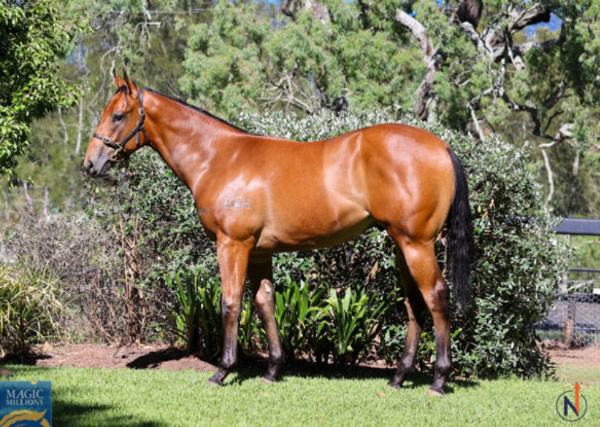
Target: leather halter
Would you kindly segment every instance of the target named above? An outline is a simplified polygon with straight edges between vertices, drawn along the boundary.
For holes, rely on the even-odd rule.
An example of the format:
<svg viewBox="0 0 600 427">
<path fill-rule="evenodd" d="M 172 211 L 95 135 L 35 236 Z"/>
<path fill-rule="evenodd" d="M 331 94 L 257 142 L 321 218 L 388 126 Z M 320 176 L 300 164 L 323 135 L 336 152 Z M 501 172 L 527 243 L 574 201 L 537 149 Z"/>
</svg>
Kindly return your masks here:
<svg viewBox="0 0 600 427">
<path fill-rule="evenodd" d="M 142 89 L 138 89 L 139 109 L 139 119 L 135 128 L 120 142 L 116 142 L 109 138 L 95 133 L 92 135 L 96 138 L 100 140 L 107 146 L 115 150 L 114 156 L 117 156 L 124 152 L 125 144 L 135 136 L 136 138 L 136 149 L 140 147 L 140 132 L 144 134 L 145 141 L 150 142 L 150 140 L 144 128 L 145 114 L 143 107 L 143 94 Z"/>
</svg>

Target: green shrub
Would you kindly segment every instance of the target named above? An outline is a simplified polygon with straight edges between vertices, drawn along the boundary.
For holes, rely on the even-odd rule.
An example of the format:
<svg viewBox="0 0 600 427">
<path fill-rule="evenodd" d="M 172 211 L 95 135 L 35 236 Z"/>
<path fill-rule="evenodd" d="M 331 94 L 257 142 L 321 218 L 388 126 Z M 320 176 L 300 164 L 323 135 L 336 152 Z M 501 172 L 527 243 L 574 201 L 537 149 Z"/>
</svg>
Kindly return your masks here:
<svg viewBox="0 0 600 427">
<path fill-rule="evenodd" d="M 215 275 L 207 273 L 201 265 L 195 269 L 183 269 L 176 273 L 174 278 L 167 277 L 167 284 L 176 295 L 177 303 L 173 311 L 173 316 L 177 335 L 185 344 L 186 348 L 190 353 L 199 352 L 209 359 L 214 360 L 220 355 L 223 328 L 221 317 L 221 289 L 220 282 Z"/>
<path fill-rule="evenodd" d="M 25 266 L 19 267 L 0 265 L 0 356 L 7 354 L 14 354 L 24 358 L 30 351 L 33 345 L 59 336 L 59 322 L 62 311 L 62 305 L 59 300 L 58 296 L 60 289 L 57 281 L 47 269 L 40 271 Z"/>
</svg>

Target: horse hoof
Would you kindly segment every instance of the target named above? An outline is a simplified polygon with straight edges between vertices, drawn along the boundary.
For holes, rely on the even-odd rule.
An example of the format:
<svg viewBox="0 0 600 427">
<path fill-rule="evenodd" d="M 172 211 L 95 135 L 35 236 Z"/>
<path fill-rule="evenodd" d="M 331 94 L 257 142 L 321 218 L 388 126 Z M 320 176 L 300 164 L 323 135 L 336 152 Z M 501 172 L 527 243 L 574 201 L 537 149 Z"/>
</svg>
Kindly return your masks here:
<svg viewBox="0 0 600 427">
<path fill-rule="evenodd" d="M 217 379 L 214 379 L 212 376 L 207 382 L 208 385 L 213 386 L 218 386 L 222 387 L 224 386 L 223 382 Z"/>
<path fill-rule="evenodd" d="M 268 376 L 264 376 L 263 378 L 262 376 L 261 382 L 265 384 L 273 384 L 277 382 L 277 379 Z"/>
<path fill-rule="evenodd" d="M 444 396 L 444 392 L 442 391 L 431 389 L 429 389 L 425 394 L 426 396 L 433 397 L 442 397 Z"/>
<path fill-rule="evenodd" d="M 389 381 L 387 385 L 392 388 L 399 389 L 403 388 L 402 387 L 402 384 L 399 382 Z"/>
</svg>

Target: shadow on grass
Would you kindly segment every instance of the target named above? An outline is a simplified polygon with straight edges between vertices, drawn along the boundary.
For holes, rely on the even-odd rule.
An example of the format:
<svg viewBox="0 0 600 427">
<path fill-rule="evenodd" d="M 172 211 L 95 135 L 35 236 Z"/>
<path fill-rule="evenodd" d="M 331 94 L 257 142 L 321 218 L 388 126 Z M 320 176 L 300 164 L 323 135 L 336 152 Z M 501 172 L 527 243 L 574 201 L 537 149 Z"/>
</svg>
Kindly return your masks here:
<svg viewBox="0 0 600 427">
<path fill-rule="evenodd" d="M 142 419 L 138 415 L 126 414 L 124 409 L 116 405 L 97 403 L 91 403 L 87 404 L 73 401 L 79 397 L 86 394 L 85 388 L 60 386 L 60 382 L 53 381 L 52 394 L 52 419 L 53 425 L 62 426 L 70 426 L 91 425 L 131 427 L 135 426 L 144 427 L 162 427 L 168 424 Z M 34 367 L 30 365 L 18 365 L 14 364 L 9 366 L 15 377 L 9 380 L 22 381 L 31 380 L 32 374 L 40 370 L 51 371 L 56 368 L 40 367 Z"/>
<path fill-rule="evenodd" d="M 116 409 L 109 405 L 93 404 L 80 404 L 62 400 L 59 393 L 53 393 L 53 399 L 52 420 L 54 425 L 67 426 L 85 425 L 87 418 L 91 424 L 95 425 L 133 427 L 156 427 L 163 426 L 166 424 L 145 420 L 139 419 L 139 416 L 129 416 L 125 414 L 115 414 Z"/>
<path fill-rule="evenodd" d="M 133 360 L 126 365 L 128 368 L 137 369 L 150 369 L 158 367 L 163 362 L 180 359 L 188 356 L 188 353 L 180 349 L 170 347 L 166 349 L 148 353 Z"/>
<path fill-rule="evenodd" d="M 7 364 L 14 364 L 30 366 L 35 366 L 38 360 L 50 359 L 52 356 L 44 353 L 32 352 L 26 353 L 10 353 L 6 355 L 0 359 L 0 365 Z"/>
<path fill-rule="evenodd" d="M 380 379 L 387 382 L 394 374 L 395 368 L 378 367 L 362 365 L 356 366 L 341 366 L 330 364 L 325 364 L 302 360 L 293 359 L 286 362 L 282 370 L 281 381 L 285 381 L 287 377 L 301 377 L 305 378 L 318 377 L 332 379 Z M 268 361 L 266 357 L 255 354 L 250 354 L 239 351 L 239 365 L 231 372 L 237 374 L 229 378 L 225 383 L 240 384 L 247 380 L 262 378 L 267 368 Z M 152 369 L 158 367 L 160 363 L 183 358 L 189 356 L 185 351 L 173 348 L 157 351 L 141 356 L 127 364 L 128 368 L 141 369 Z M 433 379 L 431 375 L 420 373 L 411 373 L 407 377 L 402 388 L 418 388 L 432 384 Z M 461 379 L 453 379 L 445 386 L 447 393 L 452 393 L 455 388 L 470 388 L 479 385 L 476 381 Z"/>
<path fill-rule="evenodd" d="M 378 367 L 362 365 L 356 366 L 341 366 L 330 364 L 323 364 L 302 360 L 285 361 L 279 381 L 284 381 L 289 377 L 340 379 L 380 379 L 387 383 L 393 376 L 395 368 Z M 262 377 L 267 368 L 267 360 L 261 357 L 244 355 L 240 361 L 237 368 L 233 371 L 237 374 L 230 383 L 241 383 L 245 381 Z M 407 375 L 403 388 L 412 389 L 431 385 L 434 376 L 423 373 L 414 372 Z M 479 386 L 478 381 L 465 379 L 452 379 L 446 384 L 445 389 L 447 393 L 452 393 L 457 389 L 465 389 Z"/>
</svg>

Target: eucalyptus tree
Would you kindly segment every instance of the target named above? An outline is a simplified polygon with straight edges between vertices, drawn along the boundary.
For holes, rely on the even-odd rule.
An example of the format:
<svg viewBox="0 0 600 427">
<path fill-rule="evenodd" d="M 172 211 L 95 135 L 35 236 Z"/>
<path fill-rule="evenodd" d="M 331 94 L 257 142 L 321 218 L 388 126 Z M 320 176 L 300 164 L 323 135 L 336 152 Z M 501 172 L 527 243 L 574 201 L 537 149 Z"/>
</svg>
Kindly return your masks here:
<svg viewBox="0 0 600 427">
<path fill-rule="evenodd" d="M 41 117 L 60 106 L 68 106 L 76 100 L 79 91 L 73 86 L 67 83 L 59 74 L 58 60 L 68 53 L 76 27 L 65 15 L 58 0 L 8 0 L 0 2 L 0 174 L 14 171 L 18 157 L 26 152 L 30 144 L 31 124 L 34 119 Z"/>
<path fill-rule="evenodd" d="M 600 4 L 599 0 L 568 1 L 564 0 L 510 1 L 485 0 L 481 1 L 447 1 L 439 5 L 434 2 L 416 1 L 410 11 L 397 10 L 394 19 L 407 29 L 419 43 L 427 70 L 421 82 L 415 110 L 423 119 L 434 114 L 450 126 L 474 132 L 483 142 L 490 131 L 496 132 L 517 143 L 531 144 L 540 154 L 547 183 L 547 204 L 552 202 L 558 213 L 567 214 L 574 211 L 597 215 L 600 211 L 591 204 L 598 187 L 582 186 L 595 173 L 592 165 L 598 163 L 597 124 L 598 101 L 600 93 L 600 69 L 599 20 Z M 549 21 L 552 17 L 560 26 L 554 31 L 534 25 Z M 463 12 L 474 7 L 476 12 L 469 15 Z M 526 37 L 524 32 L 537 35 Z M 556 192 L 557 181 L 561 188 Z"/>
<path fill-rule="evenodd" d="M 54 209 L 78 208 L 82 197 L 89 198 L 90 191 L 79 192 L 83 183 L 79 171 L 81 163 L 82 150 L 99 118 L 101 107 L 113 90 L 111 69 L 126 67 L 140 84 L 152 87 L 172 96 L 181 96 L 177 82 L 182 73 L 181 63 L 187 38 L 187 27 L 192 23 L 210 18 L 211 0 L 135 0 L 124 2 L 120 0 L 70 0 L 59 3 L 64 27 L 71 31 L 68 38 L 62 32 L 59 44 L 67 56 L 54 64 L 53 77 L 77 88 L 78 100 L 72 99 L 71 108 L 62 103 L 57 111 L 31 123 L 30 154 L 22 159 L 15 169 L 12 182 L 21 184 L 14 191 L 4 190 L 5 206 L 12 206 L 12 210 L 21 210 L 24 181 L 28 184 L 27 191 L 35 210 L 50 211 Z M 50 79 L 50 71 L 39 72 Z M 53 7 L 58 8 L 59 2 L 53 1 Z"/>
<path fill-rule="evenodd" d="M 192 26 L 184 64 L 185 74 L 181 81 L 181 88 L 188 94 L 190 99 L 211 111 L 233 117 L 242 109 L 253 111 L 276 109 L 311 114 L 322 108 L 338 110 L 348 107 L 368 110 L 379 108 L 383 105 L 406 109 L 411 103 L 416 81 L 423 68 L 419 60 L 419 50 L 412 48 L 398 49 L 408 43 L 407 34 L 390 31 L 376 31 L 362 26 L 356 4 L 340 1 L 323 3 L 309 2 L 292 5 L 282 4 L 286 14 L 276 12 L 266 3 L 221 1 L 216 4 L 211 22 Z"/>
</svg>

